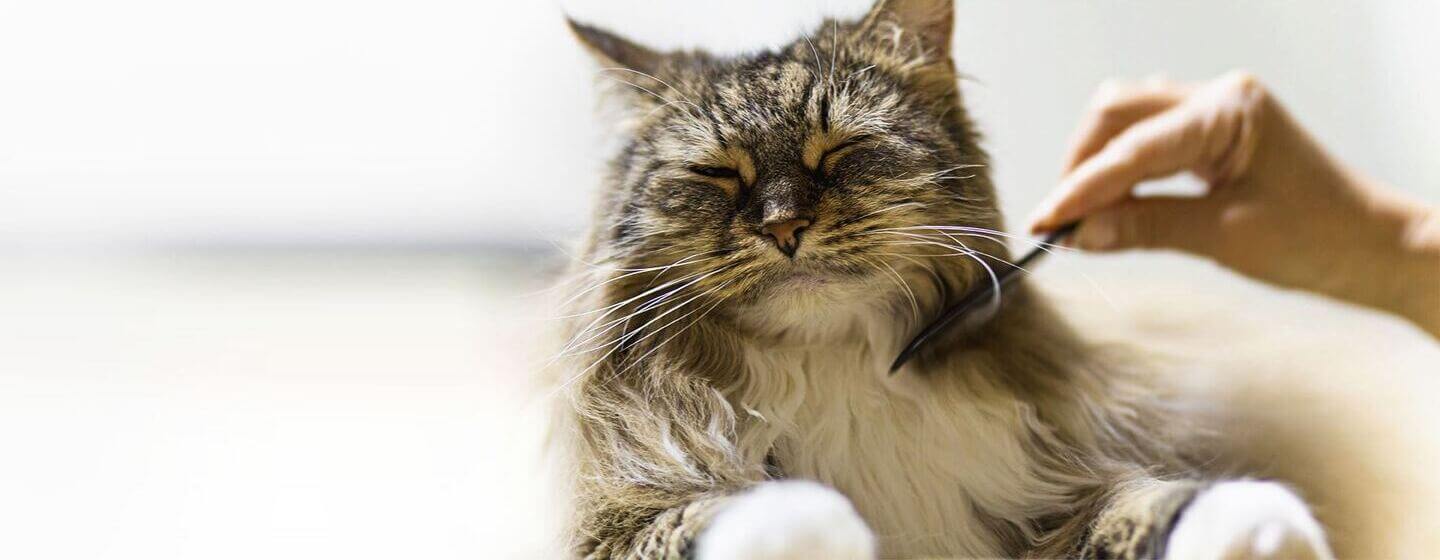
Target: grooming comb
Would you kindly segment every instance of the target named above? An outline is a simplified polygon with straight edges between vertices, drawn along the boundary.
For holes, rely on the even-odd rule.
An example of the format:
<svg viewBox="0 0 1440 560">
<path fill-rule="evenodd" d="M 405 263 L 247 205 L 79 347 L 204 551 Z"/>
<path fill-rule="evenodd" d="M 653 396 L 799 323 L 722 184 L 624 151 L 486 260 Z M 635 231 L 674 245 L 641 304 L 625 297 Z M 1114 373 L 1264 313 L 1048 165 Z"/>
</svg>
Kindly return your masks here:
<svg viewBox="0 0 1440 560">
<path fill-rule="evenodd" d="M 919 334 L 915 336 L 899 354 L 892 364 L 889 371 L 892 375 L 929 342 L 945 331 L 954 321 L 961 320 L 959 328 L 963 328 L 968 332 L 982 326 L 995 316 L 999 308 L 996 290 L 1004 290 L 1018 275 L 1028 265 L 1039 260 L 1047 251 L 1047 246 L 1057 244 L 1075 231 L 1080 223 L 1072 222 L 1053 231 L 1046 236 L 1041 244 L 1004 270 L 996 274 L 995 281 L 978 285 L 924 328 Z"/>
</svg>

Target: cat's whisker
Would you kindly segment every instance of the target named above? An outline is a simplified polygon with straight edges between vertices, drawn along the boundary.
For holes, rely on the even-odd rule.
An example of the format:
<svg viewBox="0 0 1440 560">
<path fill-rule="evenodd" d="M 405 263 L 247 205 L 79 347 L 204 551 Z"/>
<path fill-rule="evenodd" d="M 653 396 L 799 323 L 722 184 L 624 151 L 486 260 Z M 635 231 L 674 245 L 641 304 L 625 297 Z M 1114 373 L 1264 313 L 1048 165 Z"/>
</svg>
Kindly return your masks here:
<svg viewBox="0 0 1440 560">
<path fill-rule="evenodd" d="M 655 308 L 663 304 L 668 300 L 674 297 L 685 289 L 697 282 L 702 281 L 706 277 L 701 277 L 694 281 L 678 287 L 654 299 L 639 306 L 635 312 L 642 313 Z M 707 277 L 719 272 L 718 270 L 706 276 Z"/>
<path fill-rule="evenodd" d="M 950 241 L 967 249 L 973 252 L 980 252 L 973 249 L 950 233 L 951 232 L 943 231 L 938 232 Z M 981 235 L 967 234 L 962 234 L 963 236 L 967 236 L 986 239 L 1003 244 L 1003 242 L 999 240 Z M 981 254 L 995 258 L 992 256 L 981 252 Z"/>
<path fill-rule="evenodd" d="M 680 96 L 692 105 L 695 105 L 694 100 L 688 96 L 682 91 L 671 84 L 651 74 L 631 68 L 619 67 L 609 67 L 601 69 L 601 71 L 621 71 L 633 73 L 653 80 L 663 85 Z"/>
<path fill-rule="evenodd" d="M 901 258 L 927 271 L 932 277 L 937 285 L 942 285 L 944 281 L 936 270 L 934 264 L 914 257 L 923 257 L 929 255 L 910 255 L 898 253 L 877 253 L 880 255 L 892 256 Z"/>
<path fill-rule="evenodd" d="M 923 258 L 926 257 L 947 256 L 945 255 L 939 255 L 932 253 L 906 253 L 886 252 L 874 253 L 881 256 L 913 257 L 919 257 Z M 913 245 L 913 243 L 905 243 L 888 243 L 876 244 L 879 245 Z"/>
<path fill-rule="evenodd" d="M 839 39 L 838 22 L 833 22 L 832 30 L 831 57 L 827 81 L 833 88 L 834 81 L 834 72 L 838 57 L 838 52 L 840 43 Z"/>
<path fill-rule="evenodd" d="M 691 274 L 649 290 L 646 293 L 652 293 L 658 290 L 663 290 L 680 282 L 684 283 L 650 298 L 637 306 L 634 310 L 622 317 L 618 317 L 600 326 L 608 328 L 599 334 L 612 330 L 615 323 L 626 323 L 638 315 L 664 305 L 677 298 L 686 290 L 716 276 L 735 268 L 735 264 L 725 264 L 715 269 Z M 597 337 L 591 336 L 590 341 Z M 630 298 L 632 303 L 635 298 Z"/>
<path fill-rule="evenodd" d="M 903 245 L 910 246 L 931 245 L 940 246 L 948 248 L 959 248 L 948 239 L 938 236 L 910 235 L 902 235 L 890 233 L 879 233 L 878 235 L 885 235 L 882 241 L 876 241 L 876 245 Z"/>
<path fill-rule="evenodd" d="M 913 241 L 909 242 L 878 243 L 878 245 L 912 246 L 923 245 L 938 246 L 943 248 L 950 252 L 919 254 L 911 254 L 911 256 L 927 257 L 936 258 L 958 256 L 968 256 L 976 254 L 984 254 L 972 249 L 967 249 L 951 245 L 938 242 Z"/>
<path fill-rule="evenodd" d="M 675 263 L 667 266 L 653 278 L 643 287 L 648 288 L 656 282 L 664 272 L 676 266 L 682 265 L 686 266 L 704 261 L 708 261 L 719 258 L 724 258 L 724 255 L 715 255 L 693 261 L 686 263 Z M 720 251 L 715 250 L 698 253 L 696 255 L 711 255 Z M 721 269 L 731 265 L 721 263 Z"/>
<path fill-rule="evenodd" d="M 606 79 L 618 84 L 627 85 L 636 90 L 647 94 L 664 103 L 672 102 L 672 100 L 645 87 L 621 78 L 610 76 L 601 76 Z"/>
<path fill-rule="evenodd" d="M 931 177 L 927 178 L 927 183 L 935 184 L 939 185 L 941 181 L 954 180 L 969 180 L 978 177 L 978 174 L 960 175 L 950 175 L 946 175 Z"/>
<path fill-rule="evenodd" d="M 662 107 L 672 105 L 688 105 L 693 107 L 697 110 L 703 110 L 699 105 L 687 100 L 671 100 L 649 89 L 629 81 L 614 77 L 606 76 L 606 78 L 615 82 L 629 86 L 652 96 L 662 102 Z"/>
<path fill-rule="evenodd" d="M 996 235 L 1011 239 L 1023 241 L 1049 252 L 1054 248 L 1069 249 L 1034 240 L 981 228 L 964 228 L 964 231 L 955 231 L 951 228 L 939 228 L 928 226 L 917 226 L 919 227 L 895 228 L 887 231 L 905 230 L 914 231 L 935 231 L 935 234 L 912 234 L 933 238 L 937 236 L 942 236 L 952 241 L 959 242 L 954 236 L 969 237 L 987 240 L 1001 245 L 1005 245 L 1005 240 Z M 989 233 L 976 233 L 980 231 Z"/>
<path fill-rule="evenodd" d="M 872 216 L 900 209 L 905 208 L 911 208 L 918 207 L 923 208 L 927 206 L 922 203 L 912 201 L 893 205 L 865 214 L 854 219 L 859 220 L 867 218 Z"/>
<path fill-rule="evenodd" d="M 573 341 L 564 347 L 559 357 L 569 355 L 584 354 L 614 342 L 608 342 L 593 348 L 580 349 L 576 348 L 604 336 L 618 328 L 623 335 L 627 330 L 629 322 L 647 309 L 638 309 L 596 327 L 601 330 L 591 333 L 590 328 L 578 334 L 575 338 L 590 335 L 583 340 Z M 659 305 L 667 302 L 678 290 L 662 294 L 647 301 L 645 305 Z"/>
<path fill-rule="evenodd" d="M 706 272 L 678 287 L 651 298 L 639 306 L 639 308 L 623 317 L 618 318 L 602 325 L 606 329 L 584 341 L 586 342 L 613 329 L 614 324 L 628 320 L 638 314 L 649 310 L 666 302 L 687 288 L 724 271 L 725 267 Z M 586 334 L 591 330 L 587 328 L 576 336 L 578 337 Z M 596 319 L 601 321 L 605 316 Z"/>
<path fill-rule="evenodd" d="M 998 245 L 1004 245 L 1004 241 L 996 238 L 980 234 L 966 233 L 952 233 L 948 234 L 919 234 L 919 238 L 948 242 L 961 245 L 965 245 L 958 237 L 963 237 L 980 239 L 994 243 Z"/>
<path fill-rule="evenodd" d="M 668 101 L 656 107 L 645 114 L 645 118 L 648 119 L 656 113 L 672 106 L 689 103 L 689 102 L 681 100 L 671 100 L 673 101 Z"/>
<path fill-rule="evenodd" d="M 605 312 L 593 320 L 578 332 L 564 345 L 559 353 L 545 362 L 547 366 L 564 356 L 573 354 L 576 347 L 587 343 L 614 330 L 618 324 L 623 331 L 624 325 L 640 311 L 635 311 L 600 325 L 600 322 L 610 315 L 615 309 L 633 302 L 640 298 L 695 276 L 691 275 L 677 280 L 671 281 L 646 291 L 636 296 L 604 308 Z M 703 276 L 686 284 L 679 289 L 650 298 L 646 303 L 654 303 L 660 300 L 671 297 L 681 289 L 694 284 L 718 273 L 725 269 L 720 269 L 706 273 L 702 272 Z M 594 329 L 601 329 L 597 333 Z"/>
<path fill-rule="evenodd" d="M 889 281 L 893 283 L 905 293 L 911 304 L 915 317 L 919 318 L 919 309 L 918 302 L 913 291 L 893 267 L 890 266 L 882 260 L 876 260 L 861 258 L 861 261 L 875 269 L 878 274 L 885 277 Z M 886 269 L 881 269 L 880 265 L 884 265 Z M 889 275 L 886 274 L 888 268 Z"/>
<path fill-rule="evenodd" d="M 1016 241 L 1051 252 L 1055 251 L 1066 252 L 1072 252 L 1076 249 L 1062 245 L 1046 242 L 1025 236 L 1008 233 L 992 229 L 969 226 L 941 225 L 914 225 L 887 229 L 894 230 L 908 230 L 963 231 L 979 233 L 1001 237 Z"/>
<path fill-rule="evenodd" d="M 908 237 L 916 237 L 923 240 L 915 243 L 936 245 L 949 248 L 957 252 L 956 255 L 943 255 L 947 256 L 957 256 L 961 254 L 968 256 L 980 255 L 1017 269 L 1028 274 L 1028 270 L 1007 259 L 973 248 L 949 235 L 945 236 L 957 245 L 947 244 L 926 236 L 915 236 L 915 234 L 904 234 Z M 998 241 L 988 237 L 972 234 L 955 234 L 962 236 L 977 237 L 993 241 Z"/>
<path fill-rule="evenodd" d="M 946 178 L 950 173 L 965 169 L 972 169 L 985 168 L 985 164 L 963 164 L 935 171 L 922 173 L 914 177 L 917 179 L 939 179 Z M 972 178 L 976 175 L 971 175 L 966 178 Z"/>
<path fill-rule="evenodd" d="M 577 351 L 573 350 L 565 351 L 551 359 L 547 366 L 562 358 L 569 356 L 577 356 L 592 353 L 608 347 L 611 348 L 588 366 L 582 369 L 574 376 L 559 387 L 557 391 L 563 389 L 575 380 L 582 376 L 607 359 L 617 351 L 627 345 L 639 342 L 639 340 L 632 340 L 643 332 L 645 328 L 669 314 L 682 308 L 689 303 L 722 288 L 722 284 L 671 307 L 632 331 L 624 331 L 622 335 L 612 340 L 592 347 Z M 661 329 L 681 319 L 677 319 L 659 327 Z M 633 313 L 623 319 L 628 320 L 636 314 Z"/>
<path fill-rule="evenodd" d="M 946 251 L 940 252 L 916 252 L 894 253 L 885 253 L 888 254 L 903 255 L 912 257 L 927 258 L 937 258 L 955 256 L 960 256 L 968 253 L 957 248 L 946 248 Z M 896 243 L 876 244 L 879 245 L 885 245 L 905 247 L 912 247 L 921 244 L 917 242 L 905 243 Z"/>
<path fill-rule="evenodd" d="M 708 308 L 697 308 L 665 324 L 645 336 L 630 343 L 632 345 L 661 332 L 666 328 L 681 320 L 694 314 L 701 309 L 706 309 L 703 315 L 685 326 L 673 335 L 639 357 L 631 360 L 629 364 L 606 379 L 604 384 L 618 376 L 657 350 L 675 337 L 683 333 L 723 302 L 725 298 L 721 298 Z M 602 363 L 627 343 L 622 338 L 606 353 L 556 388 L 555 392 L 561 391 Z M 717 286 L 685 302 L 687 303 L 728 286 L 733 280 Z M 644 324 L 634 332 L 640 332 Z M 671 310 L 679 309 L 678 305 Z"/>
<path fill-rule="evenodd" d="M 642 363 L 645 358 L 660 350 L 677 337 L 683 334 L 725 302 L 725 298 L 720 298 L 709 307 L 704 309 L 700 315 L 670 336 L 661 341 L 648 351 L 633 359 L 622 369 L 618 370 L 607 379 L 607 381 L 618 377 L 630 369 Z M 701 309 L 696 309 L 677 319 L 677 321 L 694 314 Z M 672 321 L 655 332 L 663 332 L 663 329 L 676 321 Z"/>
<path fill-rule="evenodd" d="M 591 349 L 583 350 L 578 353 L 587 353 L 612 344 L 630 344 L 632 339 L 644 332 L 645 328 L 684 307 L 691 302 L 713 292 L 713 288 L 683 301 L 671 304 L 668 308 L 632 330 L 625 330 L 623 335 L 615 340 Z M 649 309 L 641 309 L 625 317 L 627 321 Z M 639 342 L 642 338 L 633 342 Z"/>
<path fill-rule="evenodd" d="M 953 245 L 921 237 L 919 240 L 908 242 L 888 243 L 903 245 L 909 244 L 932 245 L 947 248 L 953 253 L 930 256 L 938 258 L 942 257 L 961 256 L 973 259 L 985 266 L 990 274 L 994 275 L 993 269 L 981 256 L 1014 268 L 1025 274 L 1030 274 L 1030 270 L 1017 265 L 1013 262 L 979 250 L 974 249 L 960 241 L 954 240 L 959 245 Z M 909 236 L 914 234 L 903 234 Z"/>
<path fill-rule="evenodd" d="M 825 72 L 818 50 L 811 39 L 808 33 L 802 31 L 802 36 L 808 45 L 814 56 L 815 62 L 815 72 L 814 74 L 817 80 L 820 78 L 821 74 Z"/>
<path fill-rule="evenodd" d="M 665 329 L 687 317 L 694 315 L 700 308 L 696 308 L 654 329 L 649 333 L 644 336 L 629 343 L 632 346 L 637 343 L 664 332 Z M 676 306 L 666 312 L 677 310 L 692 301 L 707 296 L 723 289 L 734 283 L 736 279 L 731 279 L 716 286 Z M 725 298 L 719 298 L 711 307 L 718 305 L 723 302 Z M 640 332 L 644 329 L 645 325 L 637 328 L 636 333 Z"/>
<path fill-rule="evenodd" d="M 627 274 L 604 281 L 608 282 L 635 274 L 649 272 L 655 272 L 659 275 L 668 270 L 679 266 L 685 266 L 724 257 L 716 254 L 722 250 L 699 251 L 668 264 L 639 268 L 616 267 L 576 260 L 593 269 L 608 273 L 621 272 Z"/>
<path fill-rule="evenodd" d="M 909 298 L 911 305 L 914 318 L 919 321 L 920 315 L 919 305 L 916 296 L 913 290 L 900 274 L 888 262 L 880 261 L 900 282 L 904 288 Z"/>
<path fill-rule="evenodd" d="M 693 258 L 715 252 L 707 251 L 688 256 L 668 265 L 635 269 L 614 269 L 618 271 L 630 270 L 628 272 L 596 283 L 573 295 L 560 303 L 559 307 L 563 308 L 588 293 L 617 281 L 640 274 L 648 272 L 656 272 L 655 276 L 646 287 L 651 285 L 667 271 L 677 266 L 693 264 L 715 259 L 719 257 L 708 257 L 689 261 Z"/>
<path fill-rule="evenodd" d="M 943 225 L 933 225 L 923 224 L 921 225 L 902 226 L 890 229 L 901 230 L 924 230 L 945 231 L 961 231 L 981 233 L 1020 240 L 1026 240 L 1030 238 L 993 229 L 971 226 Z"/>
<path fill-rule="evenodd" d="M 871 64 L 853 72 L 846 78 L 845 82 L 848 84 L 852 79 L 861 74 L 869 71 L 875 68 L 876 66 L 875 64 Z"/>
<path fill-rule="evenodd" d="M 557 319 L 564 319 L 581 317 L 604 312 L 627 304 L 656 291 L 661 290 L 668 286 L 684 281 L 704 273 L 704 271 L 702 271 L 675 279 L 649 289 L 626 300 L 614 303 L 601 308 L 589 311 L 575 313 L 558 316 Z"/>
<path fill-rule="evenodd" d="M 898 232 L 878 231 L 874 234 L 881 235 L 886 235 L 908 239 L 916 240 L 920 242 L 933 244 L 944 247 L 955 248 L 954 244 L 944 242 L 939 240 L 942 236 Z M 963 246 L 965 245 L 952 237 L 943 237 L 953 243 Z M 971 248 L 965 247 L 966 251 L 973 251 Z"/>
<path fill-rule="evenodd" d="M 999 308 L 1003 294 L 1003 290 L 998 276 L 992 267 L 981 258 L 973 254 L 965 255 L 972 259 L 982 267 L 990 277 L 992 289 L 992 297 L 988 309 L 988 313 L 994 313 Z"/>
</svg>

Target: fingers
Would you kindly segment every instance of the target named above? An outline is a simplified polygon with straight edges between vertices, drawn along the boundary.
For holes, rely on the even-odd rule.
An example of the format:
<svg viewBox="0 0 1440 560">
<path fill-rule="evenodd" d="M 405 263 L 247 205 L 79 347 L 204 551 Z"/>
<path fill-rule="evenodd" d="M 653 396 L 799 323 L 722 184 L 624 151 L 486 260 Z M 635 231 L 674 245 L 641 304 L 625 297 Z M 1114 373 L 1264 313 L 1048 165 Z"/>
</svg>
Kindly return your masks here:
<svg viewBox="0 0 1440 560">
<path fill-rule="evenodd" d="M 1067 173 L 1102 149 L 1113 137 L 1141 120 L 1179 104 L 1185 97 L 1190 88 L 1159 80 L 1150 80 L 1139 84 L 1114 84 L 1102 86 L 1094 97 L 1091 107 L 1071 141 L 1064 168 Z"/>
<path fill-rule="evenodd" d="M 1204 124 L 1181 104 L 1146 119 L 1130 127 L 1110 141 L 1096 154 L 1079 165 L 1040 208 L 1032 219 L 1031 230 L 1037 232 L 1048 231 L 1129 198 L 1132 188 L 1140 181 L 1167 176 L 1194 167 L 1205 151 Z"/>
<path fill-rule="evenodd" d="M 1189 170 L 1215 185 L 1244 174 L 1256 145 L 1258 115 L 1266 93 L 1253 76 L 1243 72 L 1233 72 L 1196 88 L 1153 81 L 1135 86 L 1110 86 L 1101 90 L 1091 116 L 1081 128 L 1066 164 L 1069 174 L 1031 219 L 1031 230 L 1037 233 L 1052 230 L 1127 199 L 1136 183 Z"/>
<path fill-rule="evenodd" d="M 1084 220 L 1075 235 L 1074 244 L 1079 248 L 1090 251 L 1110 251 L 1128 249 L 1174 249 L 1197 254 L 1212 254 L 1222 232 L 1221 216 L 1226 203 L 1217 198 L 1149 198 L 1129 201 L 1097 212 Z"/>
</svg>

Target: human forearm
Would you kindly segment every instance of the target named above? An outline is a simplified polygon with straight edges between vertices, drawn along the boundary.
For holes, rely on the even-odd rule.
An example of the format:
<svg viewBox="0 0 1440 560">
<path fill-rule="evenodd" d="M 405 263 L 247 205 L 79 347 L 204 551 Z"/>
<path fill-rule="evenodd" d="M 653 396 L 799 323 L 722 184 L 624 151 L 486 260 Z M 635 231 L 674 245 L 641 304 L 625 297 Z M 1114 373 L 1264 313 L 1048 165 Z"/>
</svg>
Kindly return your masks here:
<svg viewBox="0 0 1440 560">
<path fill-rule="evenodd" d="M 1331 277 L 1342 281 L 1311 288 L 1331 297 L 1393 313 L 1410 321 L 1436 338 L 1440 338 L 1440 209 L 1397 194 L 1386 186 L 1362 179 L 1354 179 L 1353 192 L 1360 193 L 1363 209 L 1353 224 L 1344 224 L 1343 230 L 1351 232 L 1353 243 L 1340 249 L 1349 254 L 1341 258 L 1353 263 L 1351 269 Z"/>
</svg>

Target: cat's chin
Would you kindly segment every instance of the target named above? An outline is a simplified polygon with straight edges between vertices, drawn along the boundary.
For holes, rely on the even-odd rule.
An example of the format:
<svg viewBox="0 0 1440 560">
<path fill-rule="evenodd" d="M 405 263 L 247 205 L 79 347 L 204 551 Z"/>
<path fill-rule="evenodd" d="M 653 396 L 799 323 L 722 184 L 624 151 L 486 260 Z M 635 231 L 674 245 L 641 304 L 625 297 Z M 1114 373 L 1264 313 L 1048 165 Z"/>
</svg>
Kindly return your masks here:
<svg viewBox="0 0 1440 560">
<path fill-rule="evenodd" d="M 837 281 L 834 277 L 825 274 L 812 272 L 797 272 L 786 277 L 779 281 L 773 290 L 779 291 L 800 290 L 823 290 L 829 288 L 833 288 Z"/>
<path fill-rule="evenodd" d="M 809 267 L 795 267 L 772 276 L 763 290 L 763 299 L 769 305 L 806 307 L 813 311 L 817 307 L 831 307 L 838 303 L 847 302 L 864 293 L 862 284 L 830 272 Z"/>
<path fill-rule="evenodd" d="M 832 339 L 837 335 L 846 333 L 874 318 L 876 295 L 873 286 L 846 277 L 816 272 L 799 272 L 771 280 L 737 315 L 750 330 L 758 334 L 793 337 L 814 341 Z"/>
</svg>

